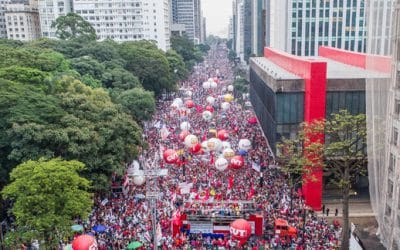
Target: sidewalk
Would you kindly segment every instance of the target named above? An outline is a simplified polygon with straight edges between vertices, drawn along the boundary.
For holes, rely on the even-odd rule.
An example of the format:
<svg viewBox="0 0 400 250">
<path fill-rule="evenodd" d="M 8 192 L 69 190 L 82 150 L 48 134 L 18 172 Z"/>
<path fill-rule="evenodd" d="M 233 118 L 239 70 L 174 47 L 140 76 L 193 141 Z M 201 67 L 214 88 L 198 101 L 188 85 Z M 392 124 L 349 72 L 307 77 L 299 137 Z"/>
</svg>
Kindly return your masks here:
<svg viewBox="0 0 400 250">
<path fill-rule="evenodd" d="M 349 203 L 349 217 L 374 217 L 375 215 L 373 211 L 369 200 L 363 199 L 357 200 L 359 199 L 352 199 Z M 342 204 L 340 200 L 339 199 L 336 199 L 332 200 L 324 200 L 323 204 L 325 205 L 325 214 L 322 214 L 322 211 L 316 212 L 316 213 L 318 217 L 322 217 L 335 218 L 335 217 L 340 218 L 342 217 Z M 338 214 L 336 217 L 335 214 L 335 209 L 338 209 Z M 327 217 L 326 212 L 328 208 L 329 210 L 329 214 Z"/>
</svg>

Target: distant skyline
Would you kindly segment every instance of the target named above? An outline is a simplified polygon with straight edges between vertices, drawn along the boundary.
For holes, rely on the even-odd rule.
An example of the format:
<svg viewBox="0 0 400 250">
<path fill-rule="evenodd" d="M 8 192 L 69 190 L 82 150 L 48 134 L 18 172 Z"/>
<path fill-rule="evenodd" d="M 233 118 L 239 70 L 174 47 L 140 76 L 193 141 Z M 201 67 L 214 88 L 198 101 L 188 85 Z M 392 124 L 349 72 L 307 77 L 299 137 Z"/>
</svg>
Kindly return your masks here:
<svg viewBox="0 0 400 250">
<path fill-rule="evenodd" d="M 232 0 L 202 0 L 201 5 L 202 3 L 202 8 L 204 17 L 206 17 L 206 26 L 207 36 L 211 34 L 219 36 L 225 38 L 228 36 L 228 31 L 229 19 L 232 14 Z"/>
</svg>

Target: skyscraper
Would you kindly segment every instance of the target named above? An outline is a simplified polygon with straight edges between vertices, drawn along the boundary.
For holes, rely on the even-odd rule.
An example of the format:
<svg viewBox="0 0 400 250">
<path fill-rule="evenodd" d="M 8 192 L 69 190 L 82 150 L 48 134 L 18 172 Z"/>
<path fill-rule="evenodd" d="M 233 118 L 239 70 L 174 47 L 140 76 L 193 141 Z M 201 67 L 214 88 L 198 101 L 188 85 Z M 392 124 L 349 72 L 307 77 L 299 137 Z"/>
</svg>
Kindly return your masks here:
<svg viewBox="0 0 400 250">
<path fill-rule="evenodd" d="M 6 22 L 4 14 L 6 10 L 6 6 L 9 2 L 9 0 L 0 0 L 0 38 L 5 38 L 7 37 L 6 26 Z"/>
<path fill-rule="evenodd" d="M 265 11 L 265 1 L 263 0 L 253 0 L 255 1 L 251 1 L 252 22 L 251 29 L 252 27 L 251 36 L 251 40 L 252 44 L 251 46 L 252 50 L 251 53 L 255 55 L 262 55 L 263 53 L 263 49 L 265 45 Z"/>
<path fill-rule="evenodd" d="M 189 39 L 193 41 L 196 44 L 202 42 L 201 37 L 201 26 L 202 22 L 201 7 L 201 0 L 172 0 L 173 24 L 178 24 L 185 25 L 185 33 Z"/>
<path fill-rule="evenodd" d="M 323 0 L 269 0 L 269 8 L 267 8 L 267 14 L 269 17 L 268 37 L 270 46 L 297 55 L 307 56 L 312 55 L 316 55 L 319 46 L 324 45 L 354 51 L 365 52 L 365 0 L 333 0 L 329 1 Z"/>
</svg>

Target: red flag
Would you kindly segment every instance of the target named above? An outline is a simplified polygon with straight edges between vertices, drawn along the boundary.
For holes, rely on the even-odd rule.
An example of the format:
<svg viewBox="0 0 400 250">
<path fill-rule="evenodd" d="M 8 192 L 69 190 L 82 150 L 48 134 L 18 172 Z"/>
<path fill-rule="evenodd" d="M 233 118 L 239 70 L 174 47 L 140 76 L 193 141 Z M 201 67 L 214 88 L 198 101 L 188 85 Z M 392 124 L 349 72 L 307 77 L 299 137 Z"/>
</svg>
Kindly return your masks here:
<svg viewBox="0 0 400 250">
<path fill-rule="evenodd" d="M 228 185 L 228 189 L 232 189 L 233 185 L 233 183 L 234 181 L 232 176 L 229 177 Z"/>
<path fill-rule="evenodd" d="M 255 193 L 255 190 L 252 184 L 250 190 L 250 191 L 248 195 L 249 199 L 252 199 L 253 198 Z"/>
</svg>

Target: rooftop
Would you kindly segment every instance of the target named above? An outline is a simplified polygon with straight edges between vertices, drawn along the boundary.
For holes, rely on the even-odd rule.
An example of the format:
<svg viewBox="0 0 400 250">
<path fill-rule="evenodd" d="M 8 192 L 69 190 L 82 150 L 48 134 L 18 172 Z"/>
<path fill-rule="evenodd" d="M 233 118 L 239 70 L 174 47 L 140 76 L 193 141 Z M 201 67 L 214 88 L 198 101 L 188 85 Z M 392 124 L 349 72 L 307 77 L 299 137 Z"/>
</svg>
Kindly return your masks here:
<svg viewBox="0 0 400 250">
<path fill-rule="evenodd" d="M 367 70 L 362 68 L 349 65 L 345 64 L 323 57 L 310 57 L 306 58 L 314 61 L 327 62 L 327 79 L 371 79 L 390 78 L 389 74 L 376 71 Z M 297 80 L 302 79 L 294 74 L 282 68 L 271 61 L 264 57 L 252 57 L 252 61 L 265 71 L 269 75 L 274 79 L 279 80 Z"/>
</svg>

